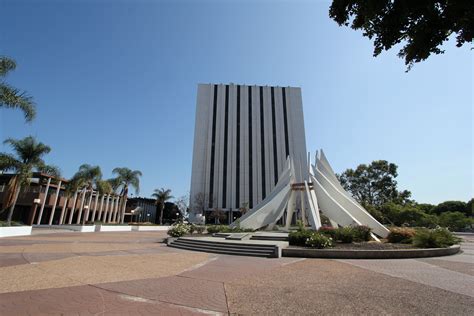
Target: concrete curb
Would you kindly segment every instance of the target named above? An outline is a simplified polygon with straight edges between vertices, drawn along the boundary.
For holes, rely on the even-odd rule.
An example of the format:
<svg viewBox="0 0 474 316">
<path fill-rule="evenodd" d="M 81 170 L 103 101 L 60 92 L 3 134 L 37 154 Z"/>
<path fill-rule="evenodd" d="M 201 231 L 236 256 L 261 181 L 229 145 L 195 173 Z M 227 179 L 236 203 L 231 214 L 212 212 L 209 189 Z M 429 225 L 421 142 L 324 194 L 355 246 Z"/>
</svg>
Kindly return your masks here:
<svg viewBox="0 0 474 316">
<path fill-rule="evenodd" d="M 335 259 L 397 259 L 414 258 L 433 257 L 453 255 L 460 251 L 460 245 L 454 245 L 447 248 L 415 249 L 404 249 L 382 250 L 349 250 L 321 249 L 299 248 L 286 248 L 282 249 L 282 257 L 288 257 L 320 258 Z"/>
</svg>

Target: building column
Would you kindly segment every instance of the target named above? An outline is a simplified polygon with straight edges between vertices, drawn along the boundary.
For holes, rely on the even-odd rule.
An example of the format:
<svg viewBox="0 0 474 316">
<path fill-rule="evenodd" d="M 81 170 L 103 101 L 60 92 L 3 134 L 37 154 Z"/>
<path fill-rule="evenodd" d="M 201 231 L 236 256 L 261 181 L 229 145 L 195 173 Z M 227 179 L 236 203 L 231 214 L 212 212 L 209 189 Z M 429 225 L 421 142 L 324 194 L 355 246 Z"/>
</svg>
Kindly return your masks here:
<svg viewBox="0 0 474 316">
<path fill-rule="evenodd" d="M 89 217 L 91 205 L 93 194 L 93 189 L 91 189 L 89 198 L 87 206 L 87 209 L 84 216 L 83 221 L 84 225 L 87 222 Z"/>
<path fill-rule="evenodd" d="M 117 222 L 119 216 L 118 216 L 120 201 L 120 196 L 118 196 L 116 202 L 115 206 L 114 211 L 113 221 L 116 222 Z"/>
<path fill-rule="evenodd" d="M 50 218 L 49 221 L 49 225 L 52 225 L 52 223 L 54 216 L 56 207 L 60 192 L 62 181 L 60 180 L 58 184 L 57 190 L 56 191 L 56 195 L 51 212 Z"/>
<path fill-rule="evenodd" d="M 65 199 L 64 204 L 62 208 L 59 221 L 59 225 L 62 225 L 63 223 L 65 212 L 67 208 L 67 205 L 69 201 L 68 196 L 66 196 Z"/>
<path fill-rule="evenodd" d="M 91 221 L 94 222 L 95 220 L 95 216 L 98 209 L 98 201 L 99 193 L 97 190 L 96 193 L 94 205 L 94 212 L 93 210 Z"/>
<path fill-rule="evenodd" d="M 120 223 L 122 224 L 124 223 L 124 219 L 126 210 L 127 199 L 124 195 L 123 200 L 124 198 L 123 203 L 123 205 L 122 210 L 120 216 L 121 214 Z"/>
<path fill-rule="evenodd" d="M 75 209 L 77 201 L 78 191 L 75 191 L 73 200 L 73 204 L 71 208 L 71 210 L 69 216 L 68 224 L 70 225 L 72 224 L 73 216 Z"/>
<path fill-rule="evenodd" d="M 48 178 L 47 184 L 46 186 L 45 193 L 40 210 L 38 217 L 37 224 L 38 225 L 40 225 L 46 201 L 50 185 L 51 181 L 51 178 Z"/>
<path fill-rule="evenodd" d="M 105 209 L 104 207 L 102 222 L 106 223 L 107 221 L 107 212 L 109 204 L 110 196 L 108 193 L 106 196 L 106 200 Z"/>
<path fill-rule="evenodd" d="M 86 192 L 86 188 L 84 188 L 81 194 L 81 202 L 78 215 L 76 222 L 76 224 L 80 224 L 81 223 L 81 219 L 84 205 L 85 196 Z"/>
<path fill-rule="evenodd" d="M 107 216 L 107 222 L 110 223 L 112 219 L 112 214 L 114 202 L 115 201 L 115 197 L 113 196 L 111 196 L 111 199 L 109 208 Z"/>
<path fill-rule="evenodd" d="M 104 194 L 102 194 L 101 199 L 99 210 L 97 218 L 98 218 L 98 221 L 101 221 L 101 219 L 103 208 L 104 198 Z"/>
</svg>

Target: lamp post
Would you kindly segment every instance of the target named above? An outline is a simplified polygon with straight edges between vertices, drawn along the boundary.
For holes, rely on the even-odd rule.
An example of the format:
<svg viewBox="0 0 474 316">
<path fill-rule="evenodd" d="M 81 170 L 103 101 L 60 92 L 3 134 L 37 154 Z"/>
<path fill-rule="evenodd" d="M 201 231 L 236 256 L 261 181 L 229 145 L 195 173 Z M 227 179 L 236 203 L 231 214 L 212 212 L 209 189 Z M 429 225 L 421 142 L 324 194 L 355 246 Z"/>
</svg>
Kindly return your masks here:
<svg viewBox="0 0 474 316">
<path fill-rule="evenodd" d="M 36 198 L 35 200 L 34 198 L 33 204 L 34 204 L 32 212 L 30 212 L 30 216 L 28 220 L 28 225 L 32 225 L 34 221 L 34 217 L 35 218 L 38 206 L 41 202 L 42 201 L 38 198 Z"/>
</svg>

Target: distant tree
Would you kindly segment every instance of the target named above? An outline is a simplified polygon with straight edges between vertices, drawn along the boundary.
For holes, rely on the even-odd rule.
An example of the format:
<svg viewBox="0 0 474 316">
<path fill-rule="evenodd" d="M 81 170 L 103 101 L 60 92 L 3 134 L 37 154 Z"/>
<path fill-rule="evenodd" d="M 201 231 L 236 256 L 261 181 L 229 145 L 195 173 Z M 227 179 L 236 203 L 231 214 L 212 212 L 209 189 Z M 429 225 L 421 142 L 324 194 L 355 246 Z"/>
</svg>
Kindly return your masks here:
<svg viewBox="0 0 474 316">
<path fill-rule="evenodd" d="M 415 63 L 425 60 L 432 54 L 440 54 L 444 52 L 440 47 L 452 34 L 456 34 L 457 48 L 466 44 L 471 45 L 474 27 L 474 2 L 470 0 L 415 0 L 411 1 L 403 0 L 333 0 L 331 7 L 328 15 L 341 26 L 350 26 L 355 30 L 362 30 L 364 36 L 374 40 L 374 56 L 378 56 L 383 50 L 388 50 L 402 42 L 403 46 L 397 56 L 405 59 L 405 63 L 408 67 L 407 72 Z"/>
<path fill-rule="evenodd" d="M 474 208 L 473 201 L 474 203 L 474 198 L 470 200 L 466 203 L 465 213 L 467 216 L 471 216 L 471 218 L 474 214 Z"/>
<path fill-rule="evenodd" d="M 248 202 L 244 202 L 239 209 L 240 212 L 242 216 L 246 214 L 249 210 L 249 204 Z"/>
<path fill-rule="evenodd" d="M 446 227 L 449 229 L 453 231 L 461 231 L 470 226 L 473 222 L 471 218 L 466 217 L 464 213 L 458 212 L 453 212 L 447 211 L 449 212 L 443 212 L 443 213 L 439 215 L 439 222 L 440 226 Z"/>
<path fill-rule="evenodd" d="M 194 214 L 200 214 L 204 215 L 204 213 L 206 209 L 207 195 L 201 192 L 195 194 L 193 198 L 193 200 L 191 204 L 191 207 L 190 211 Z"/>
<path fill-rule="evenodd" d="M 176 198 L 175 203 L 176 206 L 180 213 L 183 217 L 187 217 L 188 213 L 188 203 L 189 199 L 188 196 L 184 196 L 186 195 Z"/>
<path fill-rule="evenodd" d="M 54 166 L 48 165 L 44 162 L 43 157 L 51 151 L 50 147 L 38 141 L 33 136 L 29 136 L 19 140 L 10 138 L 4 141 L 4 144 L 10 145 L 15 153 L 15 155 L 4 153 L 0 153 L 0 171 L 13 171 L 15 174 L 11 179 L 8 185 L 7 193 L 3 205 L 3 210 L 9 208 L 7 219 L 7 225 L 10 226 L 13 214 L 21 188 L 29 186 L 30 180 L 34 171 L 42 172 L 57 177 L 61 176 L 58 168 Z"/>
<path fill-rule="evenodd" d="M 165 202 L 166 202 L 172 199 L 173 197 L 171 194 L 171 190 L 162 188 L 160 189 L 155 189 L 153 194 L 152 195 L 156 200 L 156 204 L 160 211 L 159 222 L 160 225 L 164 224 L 163 223 L 163 210 L 165 206 Z"/>
<path fill-rule="evenodd" d="M 402 191 L 398 191 L 397 187 L 397 183 L 395 179 L 398 175 L 397 170 L 397 165 L 383 160 L 372 161 L 371 165 L 361 164 L 355 170 L 348 169 L 338 176 L 342 186 L 353 195 L 356 200 L 365 206 L 370 205 L 376 206 L 390 202 L 394 202 L 400 204 L 406 204 L 411 202 L 410 197 L 412 193 L 406 190 Z"/>
<path fill-rule="evenodd" d="M 376 208 L 383 214 L 384 223 L 399 226 L 422 227 L 426 227 L 431 228 L 436 226 L 438 222 L 437 216 L 427 214 L 425 213 L 414 205 L 410 204 L 405 205 L 401 205 L 390 202 Z"/>
<path fill-rule="evenodd" d="M 220 223 L 226 219 L 226 213 L 221 209 L 216 207 L 216 208 L 212 209 L 214 210 L 210 213 L 210 219 L 215 219 L 217 223 L 218 224 L 222 224 Z"/>
<path fill-rule="evenodd" d="M 447 212 L 460 212 L 464 213 L 466 210 L 466 203 L 462 201 L 446 201 L 439 204 L 432 209 L 430 213 L 439 215 L 440 214 Z"/>
<path fill-rule="evenodd" d="M 425 203 L 416 203 L 416 207 L 426 213 L 431 213 L 431 211 L 435 206 L 436 205 Z"/>
<path fill-rule="evenodd" d="M 6 77 L 9 72 L 15 70 L 16 66 L 16 62 L 12 59 L 7 57 L 0 57 L 0 107 L 9 108 L 16 108 L 22 110 L 26 121 L 31 121 L 36 117 L 36 112 L 35 105 L 31 96 L 30 96 L 25 92 L 23 92 L 11 86 L 4 81 L 3 78 Z"/>
</svg>

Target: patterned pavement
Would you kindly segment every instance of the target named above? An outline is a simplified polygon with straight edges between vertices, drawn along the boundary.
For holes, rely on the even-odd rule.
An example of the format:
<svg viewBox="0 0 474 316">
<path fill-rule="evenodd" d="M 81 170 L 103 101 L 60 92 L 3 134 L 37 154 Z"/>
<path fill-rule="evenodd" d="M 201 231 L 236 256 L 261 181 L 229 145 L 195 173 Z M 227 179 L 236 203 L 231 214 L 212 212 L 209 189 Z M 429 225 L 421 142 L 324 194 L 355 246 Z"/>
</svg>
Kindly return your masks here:
<svg viewBox="0 0 474 316">
<path fill-rule="evenodd" d="M 474 236 L 464 236 L 463 253 L 448 257 L 396 260 L 336 260 L 287 258 L 273 259 L 219 255 L 187 251 L 167 247 L 162 242 L 166 235 L 162 232 L 133 232 L 79 233 L 59 231 L 49 234 L 42 232 L 31 236 L 0 239 L 0 315 L 219 315 L 223 314 L 240 315 L 312 315 L 316 314 L 373 315 L 474 315 Z"/>
</svg>

